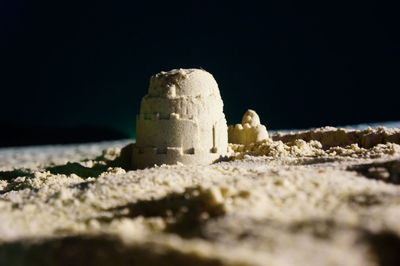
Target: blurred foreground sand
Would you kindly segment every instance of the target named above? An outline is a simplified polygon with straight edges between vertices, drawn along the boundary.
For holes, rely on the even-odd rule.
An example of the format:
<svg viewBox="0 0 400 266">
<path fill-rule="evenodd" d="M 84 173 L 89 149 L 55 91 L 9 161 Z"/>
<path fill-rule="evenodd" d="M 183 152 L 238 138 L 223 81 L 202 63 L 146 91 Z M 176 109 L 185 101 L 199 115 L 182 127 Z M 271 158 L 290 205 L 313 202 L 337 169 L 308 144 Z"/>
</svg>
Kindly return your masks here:
<svg viewBox="0 0 400 266">
<path fill-rule="evenodd" d="M 126 164 L 129 145 L 121 155 L 121 150 L 129 141 L 121 141 L 68 146 L 3 149 L 0 153 L 0 265 L 243 265 L 400 265 L 400 259 L 400 136 L 400 130 L 382 128 L 359 131 L 324 128 L 311 131 L 275 135 L 274 140 L 251 145 L 231 145 L 232 156 L 210 166 L 163 166 L 131 172 Z"/>
</svg>

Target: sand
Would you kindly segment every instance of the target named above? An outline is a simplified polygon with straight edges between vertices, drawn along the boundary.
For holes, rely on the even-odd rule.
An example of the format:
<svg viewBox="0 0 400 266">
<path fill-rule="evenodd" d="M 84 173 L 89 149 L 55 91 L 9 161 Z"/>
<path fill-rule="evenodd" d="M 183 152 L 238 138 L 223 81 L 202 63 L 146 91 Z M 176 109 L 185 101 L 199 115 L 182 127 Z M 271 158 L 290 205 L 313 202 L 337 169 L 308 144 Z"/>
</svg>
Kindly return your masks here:
<svg viewBox="0 0 400 266">
<path fill-rule="evenodd" d="M 131 145 L 129 140 L 78 145 L 9 149 L 0 149 L 0 265 L 289 265 L 398 265 L 400 261 L 400 130 L 383 128 L 359 130 L 328 128 L 272 135 L 272 139 L 249 145 L 230 145 L 231 155 L 214 164 L 205 166 L 166 165 L 133 171 L 128 166 Z"/>
</svg>

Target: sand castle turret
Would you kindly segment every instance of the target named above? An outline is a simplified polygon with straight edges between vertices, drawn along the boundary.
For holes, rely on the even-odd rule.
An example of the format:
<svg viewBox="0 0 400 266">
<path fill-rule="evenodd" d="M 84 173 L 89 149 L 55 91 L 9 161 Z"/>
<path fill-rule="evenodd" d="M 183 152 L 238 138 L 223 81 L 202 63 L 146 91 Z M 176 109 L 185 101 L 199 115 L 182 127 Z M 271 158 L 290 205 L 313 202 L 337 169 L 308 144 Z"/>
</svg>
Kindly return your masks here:
<svg viewBox="0 0 400 266">
<path fill-rule="evenodd" d="M 245 145 L 257 142 L 262 141 L 269 138 L 269 136 L 266 127 L 260 123 L 260 119 L 257 113 L 253 110 L 248 109 L 245 113 L 242 119 L 242 123 L 230 126 L 229 125 L 228 132 L 228 139 L 230 143 L 241 144 L 245 144 Z"/>
<path fill-rule="evenodd" d="M 201 69 L 177 69 L 166 72 L 161 72 L 151 77 L 148 94 L 143 97 L 141 102 L 140 113 L 137 117 L 136 124 L 136 143 L 133 149 L 133 167 L 137 169 L 164 164 L 175 164 L 179 162 L 186 164 L 208 164 L 215 161 L 227 153 L 228 146 L 227 125 L 223 109 L 223 104 L 217 83 L 211 74 Z"/>
</svg>

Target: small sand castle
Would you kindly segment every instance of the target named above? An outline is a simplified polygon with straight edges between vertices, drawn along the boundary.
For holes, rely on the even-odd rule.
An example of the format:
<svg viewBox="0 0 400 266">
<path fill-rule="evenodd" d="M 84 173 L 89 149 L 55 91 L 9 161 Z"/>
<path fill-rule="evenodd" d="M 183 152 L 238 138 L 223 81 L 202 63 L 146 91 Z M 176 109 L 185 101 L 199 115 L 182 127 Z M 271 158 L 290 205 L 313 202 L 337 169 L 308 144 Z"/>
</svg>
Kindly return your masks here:
<svg viewBox="0 0 400 266">
<path fill-rule="evenodd" d="M 140 113 L 137 117 L 136 126 L 136 143 L 133 148 L 132 162 L 134 170 L 163 164 L 175 164 L 179 162 L 185 164 L 209 164 L 227 154 L 228 148 L 227 124 L 223 110 L 223 104 L 217 83 L 211 74 L 201 69 L 176 69 L 168 72 L 161 72 L 151 77 L 148 94 L 143 97 L 141 102 Z"/>
<path fill-rule="evenodd" d="M 269 138 L 268 133 L 266 127 L 260 123 L 260 119 L 256 112 L 252 110 L 247 110 L 242 119 L 242 124 L 237 124 L 233 126 L 229 126 L 228 130 L 228 134 L 229 138 L 228 139 L 229 143 L 242 144 L 247 145 L 251 143 L 259 142 Z"/>
</svg>

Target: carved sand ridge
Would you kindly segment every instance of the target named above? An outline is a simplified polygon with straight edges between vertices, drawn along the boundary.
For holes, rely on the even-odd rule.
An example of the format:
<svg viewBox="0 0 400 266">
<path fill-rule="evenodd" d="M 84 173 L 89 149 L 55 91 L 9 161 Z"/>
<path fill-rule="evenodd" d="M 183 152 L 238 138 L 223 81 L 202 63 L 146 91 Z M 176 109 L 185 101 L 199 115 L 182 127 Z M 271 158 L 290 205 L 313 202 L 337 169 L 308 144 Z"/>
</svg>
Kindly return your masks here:
<svg viewBox="0 0 400 266">
<path fill-rule="evenodd" d="M 273 137 L 274 140 L 280 140 L 284 142 L 293 141 L 297 139 L 301 139 L 307 141 L 315 140 L 320 142 L 324 148 L 327 148 L 337 146 L 344 146 L 354 144 L 356 144 L 364 148 L 369 148 L 381 143 L 400 143 L 400 129 L 396 128 L 389 128 L 379 127 L 375 129 L 369 128 L 362 130 L 355 130 L 330 127 L 317 128 L 317 129 L 298 132 L 282 134 L 275 134 Z"/>
</svg>

